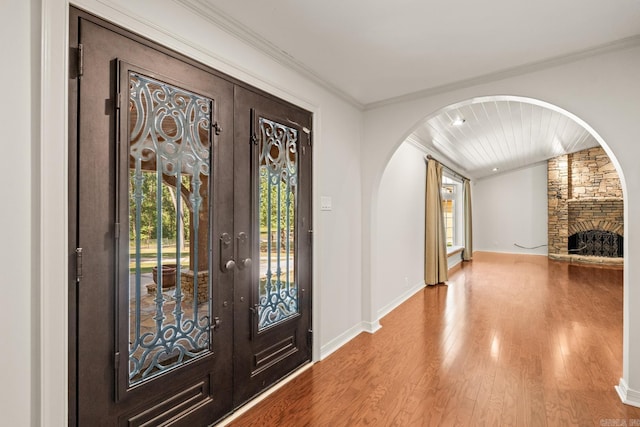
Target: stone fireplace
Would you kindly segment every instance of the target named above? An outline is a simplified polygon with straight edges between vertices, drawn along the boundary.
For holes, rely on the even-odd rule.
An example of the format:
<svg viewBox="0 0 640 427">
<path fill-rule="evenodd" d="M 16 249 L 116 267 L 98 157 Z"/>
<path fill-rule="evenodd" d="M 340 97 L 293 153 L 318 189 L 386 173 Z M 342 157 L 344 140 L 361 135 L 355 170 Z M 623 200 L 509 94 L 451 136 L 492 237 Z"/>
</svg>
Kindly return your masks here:
<svg viewBox="0 0 640 427">
<path fill-rule="evenodd" d="M 622 265 L 623 229 L 623 202 L 620 181 L 614 166 L 602 148 L 597 147 L 554 158 L 548 161 L 548 236 L 549 258 L 575 262 L 611 265 Z"/>
</svg>

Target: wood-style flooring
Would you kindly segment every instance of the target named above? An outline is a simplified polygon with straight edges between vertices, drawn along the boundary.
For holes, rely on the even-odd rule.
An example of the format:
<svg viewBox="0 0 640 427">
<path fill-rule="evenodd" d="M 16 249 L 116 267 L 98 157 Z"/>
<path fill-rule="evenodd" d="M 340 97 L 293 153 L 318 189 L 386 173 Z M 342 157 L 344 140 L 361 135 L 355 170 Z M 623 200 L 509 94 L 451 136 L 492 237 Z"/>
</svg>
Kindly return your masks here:
<svg viewBox="0 0 640 427">
<path fill-rule="evenodd" d="M 466 264 L 444 285 L 425 288 L 381 320 L 383 328 L 374 334 L 363 333 L 268 397 L 229 425 L 236 426 L 498 426 L 563 426 L 640 425 L 640 409 L 622 404 L 614 388 L 622 374 L 622 271 L 573 265 L 551 261 L 541 256 L 476 253 L 472 262 Z"/>
</svg>

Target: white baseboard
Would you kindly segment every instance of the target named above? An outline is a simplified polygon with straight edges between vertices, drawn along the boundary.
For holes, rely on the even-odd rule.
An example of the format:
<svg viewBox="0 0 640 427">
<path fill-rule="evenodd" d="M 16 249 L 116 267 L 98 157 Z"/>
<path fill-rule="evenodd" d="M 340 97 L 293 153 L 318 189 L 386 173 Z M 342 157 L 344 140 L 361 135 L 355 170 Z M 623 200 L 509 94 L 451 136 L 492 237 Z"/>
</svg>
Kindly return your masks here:
<svg viewBox="0 0 640 427">
<path fill-rule="evenodd" d="M 354 338 L 358 335 L 363 332 L 370 332 L 365 329 L 365 322 L 360 322 L 340 335 L 321 347 L 320 352 L 320 360 L 324 359 L 338 349 Z"/>
<path fill-rule="evenodd" d="M 320 351 L 320 360 L 322 360 L 354 338 L 363 331 L 372 334 L 382 328 L 379 319 L 385 316 L 413 295 L 425 287 L 425 283 L 421 282 L 410 288 L 377 312 L 377 320 L 371 322 L 363 321 L 346 331 L 323 346 Z"/>
<path fill-rule="evenodd" d="M 623 403 L 640 408 L 640 391 L 634 390 L 629 388 L 625 380 L 621 378 L 618 385 L 614 387 Z"/>
<path fill-rule="evenodd" d="M 413 295 L 425 287 L 425 284 L 422 282 L 415 285 L 396 298 L 377 312 L 377 320 L 370 322 L 363 321 L 346 331 L 323 346 L 320 351 L 320 360 L 322 360 L 347 343 L 363 331 L 372 334 L 382 328 L 379 319 L 385 316 Z"/>
<path fill-rule="evenodd" d="M 377 320 L 370 322 L 363 321 L 348 330 L 321 347 L 320 352 L 320 360 L 324 359 L 338 349 L 363 332 L 371 333 L 372 334 L 382 328 L 379 319 L 385 316 L 417 292 L 424 288 L 425 284 L 421 282 L 410 288 L 377 312 Z"/>
<path fill-rule="evenodd" d="M 377 315 L 379 320 L 380 319 L 388 314 L 416 293 L 423 289 L 425 286 L 425 282 L 420 282 L 410 288 L 402 294 L 385 306 L 378 310 Z"/>
<path fill-rule="evenodd" d="M 361 322 L 363 331 L 372 334 L 376 332 L 383 327 L 381 325 L 378 318 L 377 320 L 376 320 L 372 322 L 367 322 L 363 321 L 362 324 Z"/>
</svg>

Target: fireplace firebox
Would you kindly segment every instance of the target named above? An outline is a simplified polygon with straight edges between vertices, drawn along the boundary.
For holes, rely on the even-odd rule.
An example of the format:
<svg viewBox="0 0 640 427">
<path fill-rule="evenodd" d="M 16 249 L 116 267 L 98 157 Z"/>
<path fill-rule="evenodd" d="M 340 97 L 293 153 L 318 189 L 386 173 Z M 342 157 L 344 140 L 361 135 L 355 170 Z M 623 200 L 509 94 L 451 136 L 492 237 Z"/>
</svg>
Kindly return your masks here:
<svg viewBox="0 0 640 427">
<path fill-rule="evenodd" d="M 585 231 L 580 231 L 570 236 L 568 240 L 568 252 L 572 254 L 602 257 L 613 257 L 611 258 L 623 257 L 623 236 L 613 232 L 598 230 L 587 230 Z"/>
</svg>

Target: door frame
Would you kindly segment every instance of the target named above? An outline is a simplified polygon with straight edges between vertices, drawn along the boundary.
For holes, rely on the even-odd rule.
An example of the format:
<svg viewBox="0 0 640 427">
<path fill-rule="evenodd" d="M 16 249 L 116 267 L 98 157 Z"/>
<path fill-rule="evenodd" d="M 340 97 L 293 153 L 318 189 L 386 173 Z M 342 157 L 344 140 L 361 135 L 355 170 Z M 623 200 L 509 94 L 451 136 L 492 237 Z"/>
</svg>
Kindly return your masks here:
<svg viewBox="0 0 640 427">
<path fill-rule="evenodd" d="M 43 30 L 43 38 L 52 41 L 45 49 L 59 54 L 46 58 L 47 65 L 56 68 L 54 72 L 46 76 L 43 91 L 43 111 L 57 111 L 56 115 L 64 120 L 51 127 L 57 128 L 57 132 L 53 132 L 52 138 L 64 142 L 56 154 L 65 161 L 53 164 L 66 164 L 56 175 L 58 179 L 43 184 L 43 194 L 46 187 L 48 206 L 43 206 L 42 212 L 47 211 L 53 213 L 46 222 L 50 224 L 61 223 L 68 224 L 63 229 L 49 230 L 49 234 L 58 236 L 58 241 L 48 241 L 48 250 L 42 249 L 42 286 L 43 306 L 49 306 L 55 300 L 55 306 L 66 308 L 53 313 L 44 311 L 42 315 L 41 359 L 42 373 L 42 419 L 67 423 L 69 419 L 69 394 L 73 392 L 75 385 L 70 380 L 70 368 L 75 362 L 75 348 L 68 338 L 74 329 L 75 304 L 70 300 L 75 294 L 70 283 L 75 267 L 75 259 L 69 256 L 69 249 L 74 242 L 68 225 L 76 221 L 76 216 L 70 206 L 72 164 L 69 160 L 75 153 L 69 149 L 76 118 L 69 114 L 70 97 L 75 95 L 69 88 L 70 70 L 69 61 L 73 56 L 69 49 L 69 14 L 72 8 L 77 8 L 124 29 L 157 48 L 196 66 L 206 67 L 227 80 L 268 97 L 273 97 L 311 113 L 315 140 L 319 140 L 317 127 L 319 108 L 289 93 L 266 82 L 257 74 L 251 75 L 245 70 L 222 61 L 211 52 L 186 42 L 172 33 L 161 31 L 136 16 L 130 16 L 118 10 L 106 7 L 97 0 L 79 0 L 72 3 L 62 0 L 64 6 L 48 4 L 43 5 L 43 19 L 51 25 Z M 319 360 L 321 355 L 319 325 L 319 314 L 320 288 L 314 286 L 311 311 L 313 333 L 311 364 Z M 317 243 L 313 238 L 311 247 L 312 283 L 319 284 Z M 312 184 L 311 193 L 312 229 L 317 228 L 316 187 Z M 312 156 L 312 183 L 317 177 L 316 156 Z M 56 199 L 62 193 L 63 206 L 54 206 Z M 46 93 L 55 93 L 59 98 L 47 98 Z M 45 151 L 43 158 L 50 159 L 52 155 Z M 49 289 L 63 289 L 54 295 Z M 46 172 L 47 167 L 42 167 L 43 175 L 50 176 Z M 64 86 L 56 85 L 63 77 Z M 56 271 L 45 280 L 45 274 Z M 251 82 L 239 80 L 235 75 Z M 64 19 L 58 19 L 62 14 Z"/>
</svg>

